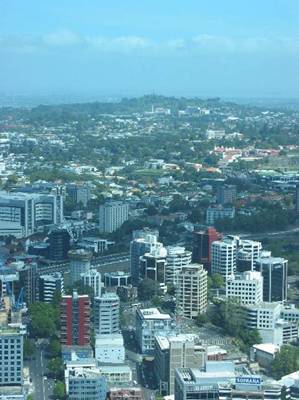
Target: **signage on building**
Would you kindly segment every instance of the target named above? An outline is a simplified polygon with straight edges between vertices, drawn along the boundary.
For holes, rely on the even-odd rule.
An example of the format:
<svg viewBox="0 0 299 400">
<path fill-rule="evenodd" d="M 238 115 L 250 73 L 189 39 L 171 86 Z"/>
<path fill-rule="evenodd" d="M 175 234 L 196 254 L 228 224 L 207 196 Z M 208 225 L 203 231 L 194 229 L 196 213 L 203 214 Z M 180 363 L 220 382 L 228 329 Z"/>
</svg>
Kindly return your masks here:
<svg viewBox="0 0 299 400">
<path fill-rule="evenodd" d="M 257 376 L 238 376 L 240 377 L 236 377 L 236 384 L 253 385 L 260 385 L 261 383 L 261 378 Z"/>
</svg>

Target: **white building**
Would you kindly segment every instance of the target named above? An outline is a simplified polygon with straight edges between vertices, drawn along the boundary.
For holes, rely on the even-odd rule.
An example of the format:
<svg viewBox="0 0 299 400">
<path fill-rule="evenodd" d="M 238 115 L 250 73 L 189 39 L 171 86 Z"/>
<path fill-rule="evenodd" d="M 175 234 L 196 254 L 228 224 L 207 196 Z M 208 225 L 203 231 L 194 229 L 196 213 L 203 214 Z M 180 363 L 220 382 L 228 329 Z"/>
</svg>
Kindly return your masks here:
<svg viewBox="0 0 299 400">
<path fill-rule="evenodd" d="M 55 292 L 57 292 L 61 294 L 61 296 L 64 292 L 64 281 L 63 276 L 60 272 L 56 272 L 52 274 L 47 274 L 39 276 L 38 283 L 38 300 L 43 302 L 50 303 L 52 302 Z"/>
<path fill-rule="evenodd" d="M 297 340 L 298 336 L 298 327 L 297 323 L 286 321 L 281 318 L 281 313 L 283 308 L 282 304 L 278 302 L 274 303 L 264 303 L 266 302 L 255 305 L 248 305 L 244 307 L 246 314 L 246 324 L 249 329 L 257 329 L 261 335 L 262 343 L 271 343 L 280 346 Z"/>
<path fill-rule="evenodd" d="M 81 280 L 84 285 L 87 286 L 91 287 L 93 291 L 94 297 L 100 297 L 101 295 L 102 282 L 101 281 L 101 273 L 94 269 L 92 269 L 87 272 L 81 274 Z"/>
<path fill-rule="evenodd" d="M 70 279 L 71 283 L 75 283 L 81 279 L 81 275 L 82 273 L 86 273 L 90 271 L 90 268 L 92 255 L 91 253 L 83 249 L 77 249 L 73 250 L 69 250 L 68 254 L 70 261 Z"/>
<path fill-rule="evenodd" d="M 217 273 L 223 276 L 226 282 L 228 277 L 230 277 L 235 274 L 236 268 L 236 264 L 237 242 L 234 240 L 229 238 L 225 238 L 221 241 L 214 241 L 211 246 L 211 273 L 213 274 Z"/>
<path fill-rule="evenodd" d="M 99 206 L 99 231 L 105 233 L 111 233 L 117 230 L 128 219 L 129 215 L 129 204 L 118 201 L 112 201 Z"/>
<path fill-rule="evenodd" d="M 95 357 L 99 363 L 105 363 L 120 364 L 125 362 L 125 350 L 123 336 L 119 332 L 115 334 L 106 335 L 96 335 L 95 346 Z"/>
<path fill-rule="evenodd" d="M 185 247 L 177 246 L 169 246 L 167 248 L 166 266 L 166 270 L 165 277 L 166 283 L 176 284 L 177 272 L 181 271 L 183 266 L 186 266 L 190 264 L 192 260 L 192 252 L 185 250 Z"/>
<path fill-rule="evenodd" d="M 141 273 L 140 268 L 140 257 L 146 253 L 150 252 L 152 248 L 161 245 L 158 241 L 158 232 L 154 234 L 152 233 L 146 233 L 149 231 L 138 231 L 133 234 L 133 239 L 130 244 L 130 266 L 132 281 L 132 285 L 138 285 Z"/>
<path fill-rule="evenodd" d="M 119 298 L 116 294 L 112 293 L 106 293 L 99 297 L 94 298 L 94 326 L 95 334 L 97 335 L 101 334 L 101 335 L 105 334 L 110 335 L 110 334 L 119 333 L 119 316 L 120 302 Z"/>
<path fill-rule="evenodd" d="M 260 304 L 263 300 L 263 278 L 259 272 L 255 271 L 248 271 L 228 277 L 226 281 L 226 298 L 235 298 L 239 299 L 240 303 L 245 305 L 249 304 Z"/>
<path fill-rule="evenodd" d="M 164 247 L 162 243 L 157 242 L 155 246 L 151 248 L 150 252 L 146 253 L 140 257 L 140 262 L 141 274 L 143 278 L 147 278 L 159 282 L 160 286 L 162 290 L 166 290 L 165 280 L 166 268 L 166 261 L 167 251 L 165 247 Z"/>
<path fill-rule="evenodd" d="M 262 251 L 262 246 L 261 242 L 250 240 L 245 240 L 241 239 L 238 244 L 237 263 L 237 271 L 242 272 L 255 269 L 255 264 L 257 259 L 259 258 Z"/>
<path fill-rule="evenodd" d="M 225 135 L 225 130 L 223 129 L 217 129 L 219 130 L 211 129 L 207 129 L 205 135 L 206 139 L 210 140 L 217 139 L 222 139 Z"/>
<path fill-rule="evenodd" d="M 215 221 L 219 219 L 229 218 L 231 219 L 235 217 L 235 208 L 233 207 L 226 207 L 222 206 L 218 205 L 220 206 L 211 206 L 207 208 L 206 215 L 206 224 L 210 226 L 214 225 Z"/>
<path fill-rule="evenodd" d="M 140 347 L 142 353 L 150 353 L 154 351 L 155 341 L 155 336 L 160 335 L 165 336 L 173 332 L 175 327 L 175 323 L 173 319 L 170 315 L 165 313 L 161 313 L 158 308 L 150 308 L 146 309 L 136 309 L 136 337 Z"/>
<path fill-rule="evenodd" d="M 57 194 L 44 194 L 19 192 L 19 193 L 0 191 L 0 236 L 11 235 L 21 238 L 28 236 L 36 232 L 38 228 L 46 225 L 63 223 L 63 197 L 59 190 L 57 190 Z"/>
<path fill-rule="evenodd" d="M 207 304 L 207 272 L 201 264 L 190 264 L 190 265 L 182 267 L 182 270 L 177 273 L 176 299 L 177 305 L 177 313 L 187 318 L 196 318 L 198 315 L 206 312 Z"/>
</svg>

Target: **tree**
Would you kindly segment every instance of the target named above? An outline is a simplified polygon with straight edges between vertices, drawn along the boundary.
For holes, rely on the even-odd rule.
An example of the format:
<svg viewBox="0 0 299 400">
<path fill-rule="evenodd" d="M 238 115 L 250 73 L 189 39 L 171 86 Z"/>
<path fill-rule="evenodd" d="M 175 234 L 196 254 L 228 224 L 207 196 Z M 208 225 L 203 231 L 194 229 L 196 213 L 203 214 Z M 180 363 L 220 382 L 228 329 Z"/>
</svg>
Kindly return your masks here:
<svg viewBox="0 0 299 400">
<path fill-rule="evenodd" d="M 61 346 L 60 342 L 56 338 L 52 338 L 48 346 L 48 350 L 52 358 L 53 357 L 58 357 L 60 355 L 61 351 Z"/>
<path fill-rule="evenodd" d="M 63 382 L 61 381 L 57 381 L 54 387 L 53 393 L 55 398 L 61 400 L 65 399 L 65 386 Z"/>
<path fill-rule="evenodd" d="M 200 327 L 207 323 L 208 321 L 209 323 L 209 319 L 207 315 L 205 314 L 198 314 L 197 318 L 196 319 L 196 324 Z"/>
<path fill-rule="evenodd" d="M 58 357 L 54 358 L 52 358 L 48 363 L 47 367 L 50 373 L 53 377 L 58 378 L 62 377 L 64 368 L 62 359 Z"/>
<path fill-rule="evenodd" d="M 279 352 L 277 352 L 272 365 L 272 374 L 275 379 L 279 379 L 283 376 L 289 374 L 298 370 L 299 368 L 299 349 L 293 346 L 286 345 L 281 347 Z"/>
<path fill-rule="evenodd" d="M 33 345 L 29 339 L 27 338 L 25 338 L 24 343 L 24 348 L 23 346 L 24 352 L 24 358 L 27 359 L 31 357 L 34 353 L 35 349 Z"/>
<path fill-rule="evenodd" d="M 213 288 L 220 288 L 224 286 L 224 281 L 223 276 L 218 273 L 216 273 L 211 276 L 211 283 Z"/>
<path fill-rule="evenodd" d="M 34 337 L 48 338 L 54 335 L 58 327 L 59 323 L 59 308 L 47 303 L 39 302 L 35 302 L 37 303 L 31 304 L 29 309 L 31 317 L 30 330 L 31 335 Z"/>
<path fill-rule="evenodd" d="M 161 290 L 158 282 L 151 279 L 145 278 L 139 283 L 138 288 L 138 298 L 141 300 L 149 300 L 154 296 L 159 294 Z"/>
<path fill-rule="evenodd" d="M 162 302 L 159 296 L 155 295 L 152 299 L 152 304 L 154 307 L 158 307 L 161 306 Z"/>
</svg>

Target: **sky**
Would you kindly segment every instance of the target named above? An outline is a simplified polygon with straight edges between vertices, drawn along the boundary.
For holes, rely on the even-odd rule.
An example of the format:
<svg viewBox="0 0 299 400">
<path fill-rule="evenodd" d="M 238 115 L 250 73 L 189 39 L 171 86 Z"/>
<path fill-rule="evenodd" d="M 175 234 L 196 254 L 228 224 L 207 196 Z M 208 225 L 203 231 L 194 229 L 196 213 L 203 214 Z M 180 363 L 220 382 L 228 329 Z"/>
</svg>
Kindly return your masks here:
<svg viewBox="0 0 299 400">
<path fill-rule="evenodd" d="M 180 96 L 194 96 L 299 98 L 299 0 L 78 0 L 0 0 L 0 95 L 54 95 L 136 96 L 152 93 Z"/>
</svg>

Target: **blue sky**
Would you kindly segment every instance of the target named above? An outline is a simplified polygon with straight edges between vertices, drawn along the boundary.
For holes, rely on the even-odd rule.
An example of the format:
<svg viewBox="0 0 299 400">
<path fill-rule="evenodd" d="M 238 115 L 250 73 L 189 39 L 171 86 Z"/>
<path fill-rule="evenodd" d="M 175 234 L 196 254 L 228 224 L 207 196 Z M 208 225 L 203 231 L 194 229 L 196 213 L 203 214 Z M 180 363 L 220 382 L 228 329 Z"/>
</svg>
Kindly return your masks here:
<svg viewBox="0 0 299 400">
<path fill-rule="evenodd" d="M 0 0 L 0 93 L 11 95 L 20 94 L 34 95 L 45 94 L 92 94 L 102 96 L 125 95 L 129 96 L 155 92 L 169 95 L 247 97 L 299 97 L 299 0 L 105 0 Z"/>
</svg>

